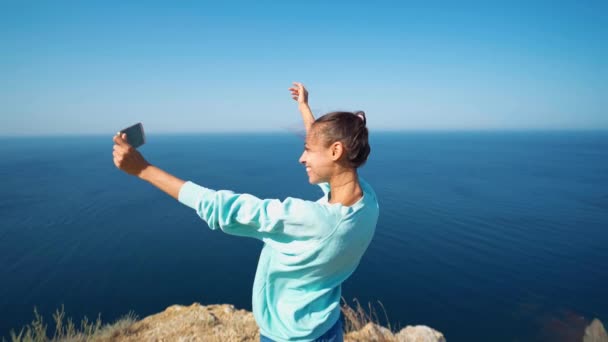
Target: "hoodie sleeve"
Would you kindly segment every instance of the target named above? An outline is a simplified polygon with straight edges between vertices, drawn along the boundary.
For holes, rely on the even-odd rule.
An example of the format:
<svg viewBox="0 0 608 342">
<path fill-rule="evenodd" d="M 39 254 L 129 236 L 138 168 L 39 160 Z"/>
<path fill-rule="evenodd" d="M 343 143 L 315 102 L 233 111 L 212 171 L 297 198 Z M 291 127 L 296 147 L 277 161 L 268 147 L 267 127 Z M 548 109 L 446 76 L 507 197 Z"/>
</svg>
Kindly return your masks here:
<svg viewBox="0 0 608 342">
<path fill-rule="evenodd" d="M 321 238 L 330 231 L 328 216 L 332 216 L 328 208 L 315 202 L 289 197 L 282 201 L 275 199 L 261 199 L 249 194 L 237 194 L 228 190 L 212 190 L 188 181 L 180 188 L 178 200 L 183 204 L 195 210 L 199 217 L 207 223 L 210 229 L 215 230 L 219 229 L 228 234 L 251 237 L 260 239 L 267 238 L 282 240 L 286 238 L 301 240 Z"/>
</svg>

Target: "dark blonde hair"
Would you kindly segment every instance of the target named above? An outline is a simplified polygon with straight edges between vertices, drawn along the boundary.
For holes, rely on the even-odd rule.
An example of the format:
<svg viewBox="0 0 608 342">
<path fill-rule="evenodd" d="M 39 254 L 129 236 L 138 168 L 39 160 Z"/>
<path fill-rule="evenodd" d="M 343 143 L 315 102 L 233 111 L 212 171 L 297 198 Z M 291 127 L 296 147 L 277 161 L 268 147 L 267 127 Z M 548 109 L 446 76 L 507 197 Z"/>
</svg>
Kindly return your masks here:
<svg viewBox="0 0 608 342">
<path fill-rule="evenodd" d="M 344 112 L 338 111 L 325 114 L 314 121 L 313 128 L 315 131 L 324 142 L 326 147 L 337 141 L 341 141 L 346 150 L 346 161 L 351 167 L 358 168 L 366 163 L 371 150 L 368 140 L 368 130 L 366 126 L 366 117 L 364 111 L 348 112 Z"/>
</svg>

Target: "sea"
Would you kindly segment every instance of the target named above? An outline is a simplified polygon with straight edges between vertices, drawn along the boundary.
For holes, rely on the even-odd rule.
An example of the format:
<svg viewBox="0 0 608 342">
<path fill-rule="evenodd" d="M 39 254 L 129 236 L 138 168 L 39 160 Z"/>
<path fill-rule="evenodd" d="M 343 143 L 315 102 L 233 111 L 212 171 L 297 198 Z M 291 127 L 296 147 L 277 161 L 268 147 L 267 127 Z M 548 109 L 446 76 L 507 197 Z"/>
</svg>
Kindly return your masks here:
<svg viewBox="0 0 608 342">
<path fill-rule="evenodd" d="M 373 320 L 396 331 L 410 325 L 427 325 L 443 333 L 448 341 L 580 341 L 585 327 L 596 317 L 608 326 L 608 131 L 426 131 L 370 132 L 371 155 L 359 173 L 374 189 L 379 199 L 380 215 L 373 240 L 354 274 L 342 284 L 343 305 L 360 306 Z M 34 309 L 53 330 L 53 313 L 61 308 L 78 323 L 85 317 L 111 323 L 130 313 L 142 318 L 177 304 L 232 304 L 238 309 L 251 310 L 252 285 L 262 241 L 210 230 L 195 212 L 151 185 L 114 167 L 112 133 L 107 135 L 2 137 L 0 143 L 0 336 L 10 340 L 10 330 L 17 332 L 35 318 Z M 249 193 L 261 198 L 297 197 L 314 201 L 323 196 L 320 187 L 309 183 L 304 167 L 298 163 L 305 142 L 301 136 L 290 132 L 253 133 L 148 134 L 147 143 L 138 150 L 152 164 L 179 178 L 213 189 Z"/>
</svg>

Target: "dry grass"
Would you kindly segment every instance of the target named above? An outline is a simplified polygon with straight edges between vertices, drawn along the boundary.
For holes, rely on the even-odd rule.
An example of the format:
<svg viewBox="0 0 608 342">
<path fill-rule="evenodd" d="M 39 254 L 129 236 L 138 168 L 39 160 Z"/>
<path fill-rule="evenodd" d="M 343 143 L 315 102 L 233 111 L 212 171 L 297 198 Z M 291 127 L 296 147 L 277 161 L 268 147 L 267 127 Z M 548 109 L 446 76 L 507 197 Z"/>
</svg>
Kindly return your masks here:
<svg viewBox="0 0 608 342">
<path fill-rule="evenodd" d="M 341 308 L 344 319 L 343 332 L 344 330 L 345 341 L 366 341 L 371 340 L 381 342 L 388 342 L 397 341 L 394 336 L 395 332 L 401 329 L 393 327 L 390 322 L 384 306 L 380 301 L 377 302 L 383 310 L 385 321 L 388 326 L 381 326 L 377 312 L 374 308 L 371 303 L 368 303 L 367 312 L 356 298 L 353 299 L 354 307 L 348 304 L 343 296 Z M 378 329 L 367 326 L 371 323 Z M 383 329 L 384 331 L 378 330 Z"/>
<path fill-rule="evenodd" d="M 371 303 L 368 303 L 368 309 L 369 313 L 362 307 L 357 298 L 352 299 L 356 305 L 355 309 L 349 305 L 342 296 L 342 303 L 341 307 L 344 318 L 344 330 L 345 334 L 354 331 L 358 331 L 369 323 L 380 325 L 380 321 L 376 311 L 372 306 Z M 378 303 L 384 312 L 384 316 L 388 326 L 385 327 L 393 332 L 393 330 L 384 306 L 379 300 Z"/>
<path fill-rule="evenodd" d="M 128 333 L 128 328 L 137 320 L 137 316 L 132 312 L 122 317 L 112 324 L 102 325 L 100 314 L 95 322 L 89 321 L 86 316 L 82 319 L 78 328 L 71 317 L 66 318 L 63 304 L 61 310 L 57 309 L 53 316 L 55 327 L 53 336 L 47 335 L 47 325 L 42 317 L 34 307 L 34 313 L 35 317 L 33 321 L 24 327 L 17 333 L 11 329 L 10 335 L 12 342 L 81 342 L 93 340 L 109 340 L 114 336 Z M 2 338 L 2 342 L 6 342 L 5 338 Z"/>
</svg>

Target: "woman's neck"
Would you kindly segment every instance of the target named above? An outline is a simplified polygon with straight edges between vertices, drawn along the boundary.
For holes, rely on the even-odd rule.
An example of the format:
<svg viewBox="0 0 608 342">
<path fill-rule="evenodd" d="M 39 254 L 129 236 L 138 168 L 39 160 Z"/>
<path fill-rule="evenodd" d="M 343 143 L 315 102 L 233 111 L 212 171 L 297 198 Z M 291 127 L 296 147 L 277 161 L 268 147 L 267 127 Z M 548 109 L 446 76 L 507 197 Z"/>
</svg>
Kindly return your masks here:
<svg viewBox="0 0 608 342">
<path fill-rule="evenodd" d="M 363 196 L 363 192 L 359 183 L 356 171 L 346 171 L 333 176 L 329 181 L 330 187 L 330 194 L 331 198 L 328 200 L 330 204 L 339 203 L 345 206 L 350 206 L 358 201 Z"/>
</svg>

